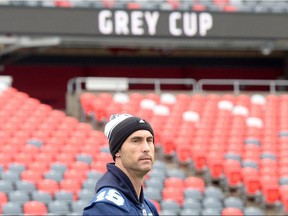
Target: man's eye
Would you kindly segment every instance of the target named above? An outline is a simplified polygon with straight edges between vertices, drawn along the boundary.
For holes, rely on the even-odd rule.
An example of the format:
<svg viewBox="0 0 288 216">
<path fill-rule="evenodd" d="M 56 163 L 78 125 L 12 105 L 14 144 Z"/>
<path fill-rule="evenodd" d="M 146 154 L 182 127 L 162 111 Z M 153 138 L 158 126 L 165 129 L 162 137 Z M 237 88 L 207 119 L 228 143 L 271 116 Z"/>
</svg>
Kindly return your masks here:
<svg viewBox="0 0 288 216">
<path fill-rule="evenodd" d="M 141 140 L 137 139 L 134 139 L 133 142 L 139 142 Z"/>
</svg>

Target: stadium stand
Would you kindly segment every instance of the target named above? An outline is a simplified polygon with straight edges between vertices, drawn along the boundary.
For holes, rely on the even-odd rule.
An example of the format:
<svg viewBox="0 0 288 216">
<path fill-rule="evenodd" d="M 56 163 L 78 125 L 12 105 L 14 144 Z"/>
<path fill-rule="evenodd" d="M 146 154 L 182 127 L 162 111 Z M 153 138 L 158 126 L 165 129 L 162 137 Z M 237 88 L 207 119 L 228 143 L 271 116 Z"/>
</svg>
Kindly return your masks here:
<svg viewBox="0 0 288 216">
<path fill-rule="evenodd" d="M 157 159 L 145 182 L 147 194 L 157 205 L 161 215 L 182 215 L 193 214 L 212 215 L 216 212 L 220 215 L 265 215 L 270 213 L 287 214 L 287 182 L 280 173 L 280 166 L 287 166 L 287 138 L 288 123 L 287 118 L 288 99 L 286 94 L 225 94 L 185 92 L 163 93 L 160 88 L 158 93 L 150 91 L 127 93 L 121 90 L 124 100 L 114 99 L 115 92 L 105 91 L 105 95 L 92 91 L 96 101 L 98 96 L 107 99 L 98 104 L 107 112 L 107 117 L 114 112 L 133 112 L 150 120 L 156 132 Z M 97 115 L 93 115 L 82 107 L 81 91 L 76 91 L 77 95 L 69 95 L 80 105 L 73 116 L 45 105 L 12 87 L 7 87 L 0 92 L 0 118 L 5 120 L 1 126 L 1 164 L 3 168 L 0 172 L 0 214 L 35 214 L 39 215 L 56 214 L 78 214 L 93 195 L 95 183 L 105 170 L 105 164 L 113 159 L 106 150 L 107 144 L 101 127 L 106 120 L 105 118 L 96 119 Z M 176 146 L 186 143 L 191 149 L 186 157 L 190 159 L 183 163 Z M 242 159 L 245 155 L 246 159 L 253 160 L 257 166 L 243 166 Z M 198 160 L 193 151 L 206 151 L 206 156 Z M 27 122 L 32 124 L 37 133 L 27 129 Z M 167 138 L 174 141 L 168 149 Z M 246 152 L 259 152 L 251 157 Z M 85 101 L 84 106 L 89 105 L 93 100 Z M 216 159 L 209 156 L 218 155 Z M 187 129 L 191 133 L 183 133 Z M 140 106 L 145 99 L 145 105 Z M 128 109 L 133 106 L 138 108 Z M 59 131 L 64 131 L 61 136 Z M 17 153 L 13 152 L 13 147 Z"/>
</svg>

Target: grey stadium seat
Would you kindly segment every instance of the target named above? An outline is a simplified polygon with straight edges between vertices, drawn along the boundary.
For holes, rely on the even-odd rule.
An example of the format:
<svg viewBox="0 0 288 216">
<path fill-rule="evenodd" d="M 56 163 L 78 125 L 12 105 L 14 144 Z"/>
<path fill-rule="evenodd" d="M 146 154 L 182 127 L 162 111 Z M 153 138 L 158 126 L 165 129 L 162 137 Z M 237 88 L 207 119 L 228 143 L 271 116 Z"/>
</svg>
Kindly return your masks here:
<svg viewBox="0 0 288 216">
<path fill-rule="evenodd" d="M 37 191 L 33 191 L 31 194 L 32 200 L 34 200 L 42 202 L 46 204 L 52 201 L 53 199 L 50 193 L 42 191 L 41 191 L 35 190 Z"/>
<path fill-rule="evenodd" d="M 199 190 L 192 188 L 185 188 L 183 192 L 184 194 L 185 199 L 192 199 L 194 200 L 201 201 L 203 198 L 204 197 L 202 192 Z"/>
<path fill-rule="evenodd" d="M 95 194 L 95 192 L 96 191 L 87 189 L 83 189 L 79 191 L 78 194 L 78 199 L 83 201 L 85 202 L 87 202 L 91 201 L 91 200 Z"/>
<path fill-rule="evenodd" d="M 89 204 L 83 200 L 78 200 L 76 201 L 71 203 L 71 208 L 72 214 L 78 215 L 82 215 L 83 211 L 83 208 L 87 206 Z"/>
<path fill-rule="evenodd" d="M 49 213 L 55 214 L 58 215 L 69 215 L 67 214 L 71 213 L 69 206 L 69 204 L 58 200 L 54 200 L 56 201 L 52 201 L 47 204 Z"/>
<path fill-rule="evenodd" d="M 16 190 L 29 192 L 30 193 L 36 190 L 36 187 L 34 183 L 33 182 L 25 181 L 19 181 L 15 183 L 15 186 Z"/>
<path fill-rule="evenodd" d="M 238 197 L 230 196 L 225 198 L 224 199 L 223 201 L 224 207 L 232 207 L 240 209 L 243 209 L 245 204 L 244 203 L 242 199 Z"/>
<path fill-rule="evenodd" d="M 5 180 L 0 180 L 0 191 L 3 192 L 7 193 L 13 191 L 14 189 L 13 183 L 11 181 Z"/>
<path fill-rule="evenodd" d="M 23 214 L 23 212 L 22 205 L 19 203 L 9 202 L 2 204 L 2 211 L 3 215 L 19 215 Z"/>
<path fill-rule="evenodd" d="M 21 205 L 30 200 L 30 198 L 28 192 L 22 191 L 12 191 L 8 193 L 9 201 L 15 203 L 17 203 L 21 204 Z"/>
<path fill-rule="evenodd" d="M 69 191 L 64 191 L 60 190 L 60 191 L 55 192 L 54 197 L 55 200 L 59 200 L 59 201 L 71 203 L 74 200 L 73 193 Z"/>
</svg>

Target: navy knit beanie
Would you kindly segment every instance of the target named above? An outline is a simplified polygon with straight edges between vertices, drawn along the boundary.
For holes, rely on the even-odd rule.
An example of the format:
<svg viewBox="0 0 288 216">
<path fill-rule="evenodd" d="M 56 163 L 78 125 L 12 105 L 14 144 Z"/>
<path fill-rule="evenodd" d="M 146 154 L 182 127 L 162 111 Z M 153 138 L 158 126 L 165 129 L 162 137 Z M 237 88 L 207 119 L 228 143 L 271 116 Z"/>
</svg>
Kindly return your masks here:
<svg viewBox="0 0 288 216">
<path fill-rule="evenodd" d="M 110 152 L 114 160 L 115 160 L 115 155 L 127 138 L 134 132 L 138 130 L 148 130 L 154 137 L 154 132 L 150 124 L 146 121 L 145 120 L 135 116 L 129 115 L 131 114 L 115 114 L 110 116 L 110 121 L 106 124 L 104 132 L 109 141 L 109 146 Z"/>
</svg>

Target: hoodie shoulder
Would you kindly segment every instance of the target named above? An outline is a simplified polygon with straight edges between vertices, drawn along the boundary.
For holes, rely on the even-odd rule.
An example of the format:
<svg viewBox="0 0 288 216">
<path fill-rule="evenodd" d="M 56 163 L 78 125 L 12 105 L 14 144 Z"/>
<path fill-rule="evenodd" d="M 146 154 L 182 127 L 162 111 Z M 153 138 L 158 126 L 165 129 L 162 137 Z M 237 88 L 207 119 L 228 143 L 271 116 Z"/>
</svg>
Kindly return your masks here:
<svg viewBox="0 0 288 216">
<path fill-rule="evenodd" d="M 125 199 L 125 198 L 120 192 L 113 188 L 103 188 L 96 194 L 88 206 L 84 208 L 83 212 L 83 216 L 102 215 L 125 215 L 129 214 L 128 205 Z"/>
</svg>

